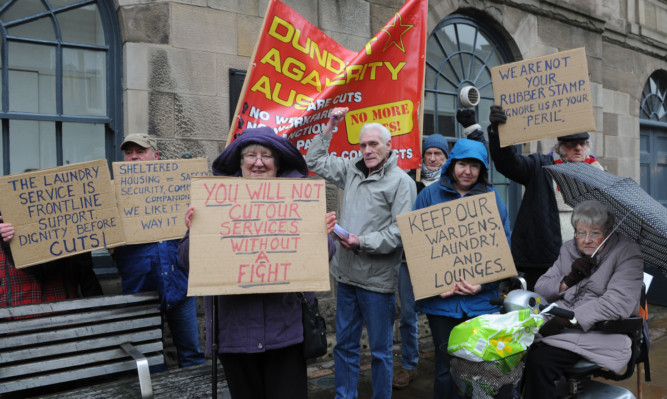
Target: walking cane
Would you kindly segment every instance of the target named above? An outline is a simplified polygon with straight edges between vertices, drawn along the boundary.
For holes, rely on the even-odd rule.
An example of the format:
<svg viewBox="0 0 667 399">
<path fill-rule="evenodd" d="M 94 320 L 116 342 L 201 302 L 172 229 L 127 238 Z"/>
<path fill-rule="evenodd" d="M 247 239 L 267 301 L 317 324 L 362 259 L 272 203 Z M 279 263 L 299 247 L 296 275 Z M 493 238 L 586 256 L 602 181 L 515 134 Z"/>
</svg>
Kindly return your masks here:
<svg viewBox="0 0 667 399">
<path fill-rule="evenodd" d="M 213 296 L 212 299 L 212 394 L 211 399 L 217 399 L 217 352 L 218 348 L 217 339 L 217 297 Z"/>
</svg>

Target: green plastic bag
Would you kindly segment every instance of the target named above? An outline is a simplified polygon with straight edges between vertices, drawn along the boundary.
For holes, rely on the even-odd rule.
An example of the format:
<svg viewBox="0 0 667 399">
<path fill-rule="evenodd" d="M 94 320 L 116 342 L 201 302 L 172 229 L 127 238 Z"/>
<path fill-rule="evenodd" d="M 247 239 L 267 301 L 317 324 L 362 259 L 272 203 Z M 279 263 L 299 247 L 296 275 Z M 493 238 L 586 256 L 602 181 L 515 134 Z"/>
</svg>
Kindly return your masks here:
<svg viewBox="0 0 667 399">
<path fill-rule="evenodd" d="M 525 351 L 532 343 L 535 335 L 544 321 L 543 316 L 533 313 L 528 308 L 503 314 L 497 313 L 478 316 L 456 326 L 450 334 L 448 345 L 448 353 L 464 359 L 477 362 L 498 360 Z M 506 364 L 510 369 L 514 369 L 513 364 Z"/>
</svg>

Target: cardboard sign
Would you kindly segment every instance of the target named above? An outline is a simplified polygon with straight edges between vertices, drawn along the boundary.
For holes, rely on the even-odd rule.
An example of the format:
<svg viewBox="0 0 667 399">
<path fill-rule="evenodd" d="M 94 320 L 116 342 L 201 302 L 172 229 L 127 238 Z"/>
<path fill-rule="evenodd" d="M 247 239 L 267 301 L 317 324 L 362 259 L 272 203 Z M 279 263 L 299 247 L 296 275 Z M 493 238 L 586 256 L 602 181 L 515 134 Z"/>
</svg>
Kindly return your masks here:
<svg viewBox="0 0 667 399">
<path fill-rule="evenodd" d="M 462 278 L 473 285 L 486 283 L 517 275 L 497 206 L 494 192 L 489 192 L 439 204 L 399 215 L 397 220 L 401 235 L 416 300 L 444 293 Z"/>
<path fill-rule="evenodd" d="M 408 0 L 362 49 L 350 50 L 342 46 L 281 1 L 273 0 L 269 4 L 234 116 L 228 137 L 228 145 L 246 128 L 268 126 L 289 140 L 305 155 L 309 147 L 311 139 L 324 130 L 333 107 L 350 107 L 344 122 L 338 125 L 329 150 L 344 158 L 361 158 L 358 144 L 360 131 L 364 124 L 374 122 L 384 125 L 391 133 L 393 150 L 399 154 L 398 165 L 405 170 L 419 168 L 421 161 L 421 125 L 427 28 L 427 0 Z"/>
<path fill-rule="evenodd" d="M 157 161 L 127 162 L 113 162 L 115 193 L 127 243 L 132 244 L 153 242 L 172 239 L 180 239 L 185 234 L 186 230 L 184 219 L 185 212 L 190 203 L 190 187 L 191 179 L 210 175 L 206 158 Z"/>
<path fill-rule="evenodd" d="M 595 130 L 595 123 L 585 49 L 582 47 L 524 61 L 506 64 L 492 68 L 492 75 L 495 103 L 502 106 L 508 118 L 506 124 L 499 124 L 499 135 L 501 147 L 552 137 L 556 137 Z"/>
<path fill-rule="evenodd" d="M 329 277 L 328 244 L 325 221 L 326 205 L 325 183 L 321 180 L 305 179 L 252 179 L 230 178 L 205 178 L 192 181 L 192 203 L 195 208 L 190 233 L 190 267 L 188 295 L 193 296 L 205 295 L 313 291 L 326 291 L 330 290 Z"/>
<path fill-rule="evenodd" d="M 15 235 L 10 244 L 16 267 L 19 268 L 98 249 L 108 248 L 124 244 L 123 233 L 110 178 L 109 170 L 105 159 L 91 162 L 80 163 L 54 168 L 0 177 L 0 209 L 5 221 L 12 223 L 15 228 Z"/>
</svg>

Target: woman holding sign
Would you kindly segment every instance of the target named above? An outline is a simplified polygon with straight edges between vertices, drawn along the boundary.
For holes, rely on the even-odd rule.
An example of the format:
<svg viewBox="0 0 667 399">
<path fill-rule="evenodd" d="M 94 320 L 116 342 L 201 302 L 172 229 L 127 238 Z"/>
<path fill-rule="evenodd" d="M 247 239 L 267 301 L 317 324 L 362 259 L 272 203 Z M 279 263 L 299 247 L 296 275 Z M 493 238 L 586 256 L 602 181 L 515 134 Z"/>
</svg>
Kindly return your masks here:
<svg viewBox="0 0 667 399">
<path fill-rule="evenodd" d="M 476 285 L 472 285 L 461 277 L 454 284 L 450 290 L 438 296 L 423 299 L 416 302 L 416 310 L 426 313 L 436 351 L 434 398 L 457 398 L 456 390 L 449 371 L 450 356 L 446 353 L 450 333 L 455 326 L 472 317 L 495 312 L 500 308 L 489 304 L 489 299 L 499 296 L 498 282 Z M 443 167 L 440 182 L 427 187 L 418 194 L 414 210 L 425 208 L 433 205 L 495 190 L 488 181 L 488 153 L 482 142 L 461 138 L 452 149 L 451 155 Z M 496 192 L 496 202 L 506 236 L 509 242 L 510 232 L 507 208 L 500 197 Z"/>
<path fill-rule="evenodd" d="M 303 335 L 301 303 L 296 293 L 275 293 L 269 294 L 225 295 L 205 298 L 207 348 L 210 353 L 215 339 L 218 347 L 217 355 L 223 366 L 232 398 L 307 398 L 306 360 L 302 350 Z M 212 165 L 212 173 L 216 176 L 230 176 L 248 178 L 307 178 L 309 173 L 303 155 L 286 139 L 276 135 L 270 127 L 247 129 L 216 158 Z M 179 255 L 185 267 L 189 269 L 189 231 L 179 244 Z M 217 307 L 217 335 L 213 336 L 212 316 L 214 299 Z M 327 213 L 327 230 L 330 234 L 336 222 L 335 213 Z M 194 210 L 192 206 L 186 211 L 186 224 L 189 229 Z M 329 236 L 329 260 L 335 251 L 333 240 Z M 305 297 L 312 303 L 314 293 L 305 293 Z"/>
</svg>

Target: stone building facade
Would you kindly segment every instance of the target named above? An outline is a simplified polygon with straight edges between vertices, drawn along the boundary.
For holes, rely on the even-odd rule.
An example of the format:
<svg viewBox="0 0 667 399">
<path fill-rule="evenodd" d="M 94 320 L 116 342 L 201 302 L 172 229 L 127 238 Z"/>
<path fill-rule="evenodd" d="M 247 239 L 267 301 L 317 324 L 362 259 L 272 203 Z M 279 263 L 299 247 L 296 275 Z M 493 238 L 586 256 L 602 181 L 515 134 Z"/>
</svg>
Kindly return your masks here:
<svg viewBox="0 0 667 399">
<path fill-rule="evenodd" d="M 116 6 L 122 41 L 123 66 L 124 134 L 150 131 L 158 136 L 166 154 L 178 154 L 186 150 L 197 156 L 212 158 L 224 147 L 230 120 L 229 69 L 247 69 L 268 2 L 264 0 L 246 1 L 221 1 L 205 0 L 152 2 L 120 0 Z M 594 101 L 597 130 L 593 138 L 593 149 L 610 172 L 639 179 L 639 114 L 643 88 L 653 73 L 667 69 L 667 28 L 664 21 L 667 14 L 667 3 L 656 0 L 626 1 L 429 1 L 429 33 L 447 16 L 458 13 L 476 19 L 479 24 L 493 27 L 511 49 L 515 61 L 582 46 L 586 48 Z M 287 4 L 347 48 L 360 49 L 404 3 L 398 0 L 363 0 L 313 1 L 285 0 Z M 531 143 L 525 151 L 534 150 L 537 143 Z"/>
<path fill-rule="evenodd" d="M 0 24 L 6 34 L 3 51 L 9 61 L 4 63 L 0 115 L 2 121 L 1 162 L 4 174 L 21 172 L 26 168 L 41 168 L 94 159 L 120 160 L 119 144 L 128 133 L 148 132 L 158 137 L 162 158 L 180 158 L 185 152 L 212 160 L 226 145 L 228 131 L 243 72 L 247 70 L 269 0 L 53 0 L 48 3 L 7 0 L 0 9 Z M 593 98 L 596 129 L 592 134 L 592 151 L 610 173 L 634 178 L 657 200 L 667 204 L 667 0 L 429 0 L 424 134 L 441 133 L 452 142 L 463 136 L 455 121 L 457 91 L 464 85 L 476 83 L 492 66 L 585 46 Z M 360 50 L 403 5 L 403 0 L 283 0 L 287 4 L 347 49 Z M 513 214 L 520 203 L 521 188 L 497 175 L 491 176 Z M 488 125 L 488 107 L 492 102 L 492 86 L 486 85 L 477 112 L 483 128 Z M 334 293 L 320 293 L 325 314 L 333 333 Z M 522 145 L 522 152 L 549 151 L 554 140 L 543 140 Z M 330 188 L 328 208 L 338 208 L 338 192 Z M 451 88 L 441 88 L 444 80 Z M 458 70 L 454 63 L 467 66 Z"/>
</svg>

